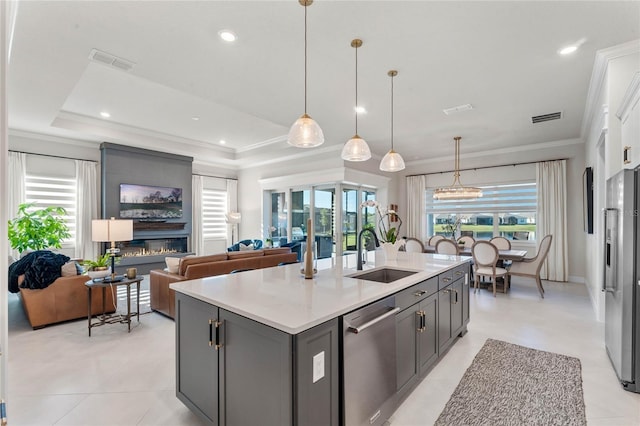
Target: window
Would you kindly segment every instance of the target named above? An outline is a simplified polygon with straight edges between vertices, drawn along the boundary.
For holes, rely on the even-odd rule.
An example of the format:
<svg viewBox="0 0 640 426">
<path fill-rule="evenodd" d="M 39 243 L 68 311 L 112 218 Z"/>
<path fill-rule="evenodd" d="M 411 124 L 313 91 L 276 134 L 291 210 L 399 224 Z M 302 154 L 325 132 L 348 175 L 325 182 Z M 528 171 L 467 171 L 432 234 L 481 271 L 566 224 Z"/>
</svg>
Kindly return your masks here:
<svg viewBox="0 0 640 426">
<path fill-rule="evenodd" d="M 466 235 L 472 236 L 476 239 L 489 239 L 495 236 L 502 236 L 512 240 L 535 240 L 537 191 L 535 182 L 487 186 L 482 186 L 483 197 L 469 200 L 433 200 L 433 190 L 427 190 L 426 202 L 427 224 L 427 235 L 443 235 L 447 237 Z"/>
<path fill-rule="evenodd" d="M 62 207 L 66 210 L 67 215 L 63 217 L 69 229 L 71 236 L 69 239 L 63 241 L 63 246 L 70 247 L 75 247 L 76 227 L 76 215 L 77 183 L 75 178 L 65 178 L 37 175 L 26 175 L 25 180 L 25 188 L 26 202 L 31 203 L 35 202 L 37 208 L 42 208 L 51 206 L 58 207 Z"/>
<path fill-rule="evenodd" d="M 202 230 L 204 239 L 227 239 L 227 225 L 225 219 L 225 215 L 227 211 L 227 191 L 210 189 L 204 188 L 202 194 Z"/>
</svg>

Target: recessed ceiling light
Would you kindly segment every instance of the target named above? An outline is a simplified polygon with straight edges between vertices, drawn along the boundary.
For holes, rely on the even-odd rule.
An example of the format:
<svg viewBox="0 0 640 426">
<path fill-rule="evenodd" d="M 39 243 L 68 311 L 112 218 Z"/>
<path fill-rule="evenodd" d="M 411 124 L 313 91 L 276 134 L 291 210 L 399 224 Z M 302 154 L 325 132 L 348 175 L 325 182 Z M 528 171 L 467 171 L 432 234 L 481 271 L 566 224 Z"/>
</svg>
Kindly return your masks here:
<svg viewBox="0 0 640 426">
<path fill-rule="evenodd" d="M 356 106 L 355 109 L 356 113 L 361 114 L 366 114 L 367 112 L 366 108 L 362 106 Z"/>
<path fill-rule="evenodd" d="M 197 121 L 201 118 L 197 116 L 194 116 L 190 118 L 194 121 Z"/>
<path fill-rule="evenodd" d="M 228 42 L 232 42 L 236 40 L 237 38 L 236 34 L 233 32 L 229 30 L 222 30 L 218 32 L 218 33 L 221 39 Z"/>
<path fill-rule="evenodd" d="M 103 111 L 99 113 L 101 114 L 100 115 L 104 118 L 109 118 L 111 116 L 110 113 L 106 112 L 107 111 Z"/>
<path fill-rule="evenodd" d="M 561 49 L 558 53 L 562 55 L 567 55 L 575 52 L 578 48 L 578 46 L 574 45 L 570 45 L 572 46 L 567 46 Z"/>
<path fill-rule="evenodd" d="M 218 142 L 222 145 L 225 145 L 226 143 L 226 141 L 225 140 L 221 140 Z"/>
</svg>

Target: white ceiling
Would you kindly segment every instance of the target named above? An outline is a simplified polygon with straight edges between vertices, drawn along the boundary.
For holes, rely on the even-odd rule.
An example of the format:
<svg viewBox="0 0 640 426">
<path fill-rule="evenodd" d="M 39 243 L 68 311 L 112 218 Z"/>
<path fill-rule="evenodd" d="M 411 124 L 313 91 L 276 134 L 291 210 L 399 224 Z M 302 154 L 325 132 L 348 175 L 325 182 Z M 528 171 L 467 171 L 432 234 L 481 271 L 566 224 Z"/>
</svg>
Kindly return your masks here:
<svg viewBox="0 0 640 426">
<path fill-rule="evenodd" d="M 303 113 L 303 36 L 304 8 L 296 1 L 44 1 L 20 1 L 12 41 L 9 81 L 9 129 L 95 142 L 107 141 L 181 153 L 198 152 L 198 161 L 240 166 L 244 153 L 296 151 L 285 143 L 289 126 Z M 390 148 L 390 69 L 399 70 L 394 82 L 394 144 L 408 162 L 452 155 L 454 135 L 462 136 L 461 151 L 471 153 L 579 138 L 596 51 L 640 38 L 640 1 L 526 2 L 337 1 L 317 0 L 308 9 L 308 113 L 321 125 L 328 146 L 340 147 L 354 134 L 355 54 L 349 42 L 358 36 L 365 43 L 358 51 L 359 103 L 369 111 L 358 120 L 358 132 L 367 142 L 378 159 Z M 88 60 L 93 48 L 136 63 L 132 71 L 123 71 Z M 563 119 L 533 125 L 530 117 L 560 111 Z M 218 39 L 218 30 L 232 29 L 239 38 L 233 45 Z M 581 48 L 573 55 L 561 56 L 556 52 L 565 45 L 582 41 Z M 446 116 L 442 109 L 470 103 L 474 110 Z M 111 113 L 109 120 L 99 117 L 103 109 Z"/>
</svg>

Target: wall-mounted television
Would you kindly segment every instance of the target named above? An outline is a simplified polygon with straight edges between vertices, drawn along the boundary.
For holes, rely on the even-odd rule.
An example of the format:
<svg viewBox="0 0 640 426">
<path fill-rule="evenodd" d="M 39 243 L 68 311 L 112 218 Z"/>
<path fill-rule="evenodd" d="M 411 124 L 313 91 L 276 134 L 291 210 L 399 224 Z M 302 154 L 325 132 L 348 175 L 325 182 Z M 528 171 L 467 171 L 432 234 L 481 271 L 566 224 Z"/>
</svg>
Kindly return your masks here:
<svg viewBox="0 0 640 426">
<path fill-rule="evenodd" d="M 120 217 L 131 219 L 150 220 L 182 218 L 182 188 L 164 187 L 122 183 L 120 186 Z"/>
</svg>

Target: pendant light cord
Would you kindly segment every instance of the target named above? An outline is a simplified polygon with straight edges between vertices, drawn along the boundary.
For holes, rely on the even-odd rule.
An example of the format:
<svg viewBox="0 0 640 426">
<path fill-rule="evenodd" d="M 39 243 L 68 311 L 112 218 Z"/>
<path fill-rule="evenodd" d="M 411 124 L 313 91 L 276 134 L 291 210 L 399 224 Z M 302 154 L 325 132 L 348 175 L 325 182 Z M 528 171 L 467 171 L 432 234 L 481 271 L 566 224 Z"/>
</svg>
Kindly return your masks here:
<svg viewBox="0 0 640 426">
<path fill-rule="evenodd" d="M 391 149 L 393 152 L 394 144 L 394 130 L 393 125 L 394 127 L 394 86 L 393 79 L 394 81 L 394 76 L 392 73 L 391 78 Z"/>
<path fill-rule="evenodd" d="M 304 8 L 305 13 L 304 14 L 304 113 L 307 114 L 307 11 L 308 5 L 305 5 Z"/>
<path fill-rule="evenodd" d="M 356 44 L 355 49 L 355 130 L 356 136 L 358 133 L 358 52 L 358 47 Z"/>
</svg>

